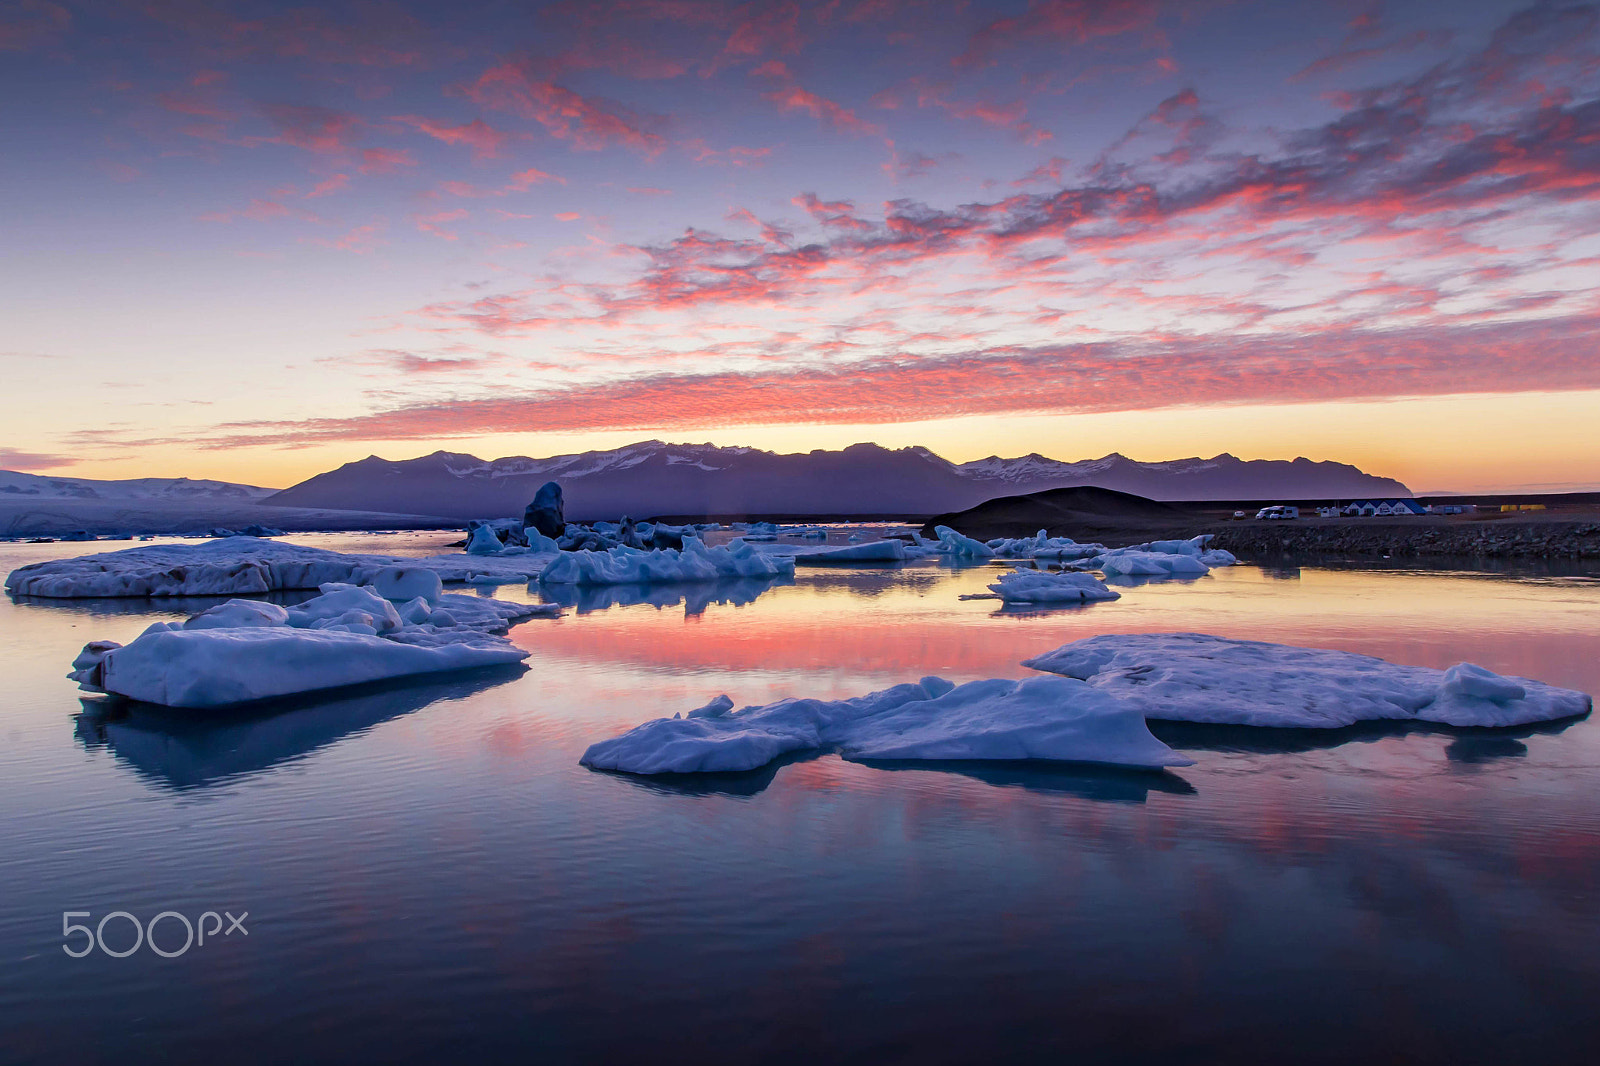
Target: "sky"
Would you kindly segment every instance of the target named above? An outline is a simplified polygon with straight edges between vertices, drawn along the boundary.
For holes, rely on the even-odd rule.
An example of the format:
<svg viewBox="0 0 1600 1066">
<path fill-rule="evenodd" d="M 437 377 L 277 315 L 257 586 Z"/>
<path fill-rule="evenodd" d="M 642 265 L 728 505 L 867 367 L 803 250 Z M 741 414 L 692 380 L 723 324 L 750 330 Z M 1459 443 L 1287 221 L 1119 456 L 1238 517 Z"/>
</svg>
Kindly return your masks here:
<svg viewBox="0 0 1600 1066">
<path fill-rule="evenodd" d="M 1600 488 L 1600 8 L 1566 3 L 824 0 L 280 4 L 223 0 L 0 0 L 0 468 L 93 477 L 194 476 L 282 486 L 369 454 L 402 459 L 443 448 L 492 458 L 613 447 L 648 437 L 802 451 L 863 441 L 925 445 L 955 461 L 998 455 L 1337 459 L 1430 491 Z"/>
</svg>

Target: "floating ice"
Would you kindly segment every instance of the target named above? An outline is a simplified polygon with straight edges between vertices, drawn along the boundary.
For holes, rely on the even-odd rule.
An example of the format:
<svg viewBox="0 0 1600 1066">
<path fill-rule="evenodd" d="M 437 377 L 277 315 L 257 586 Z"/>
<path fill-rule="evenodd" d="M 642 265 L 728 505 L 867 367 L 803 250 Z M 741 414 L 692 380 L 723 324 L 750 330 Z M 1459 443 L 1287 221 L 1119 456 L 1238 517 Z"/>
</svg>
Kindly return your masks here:
<svg viewBox="0 0 1600 1066">
<path fill-rule="evenodd" d="M 379 595 L 390 601 L 405 601 L 420 597 L 429 603 L 436 603 L 442 594 L 442 584 L 438 574 L 431 570 L 422 567 L 402 566 L 393 566 L 381 569 L 373 576 L 372 585 Z"/>
<path fill-rule="evenodd" d="M 1102 544 L 1079 543 L 1068 537 L 1050 538 L 1045 529 L 1040 529 L 1033 538 L 994 538 L 985 543 L 999 556 L 1007 558 L 1037 558 L 1076 559 L 1092 557 L 1109 550 Z"/>
<path fill-rule="evenodd" d="M 490 638 L 430 647 L 345 632 L 260 626 L 239 628 L 149 632 L 123 647 L 109 649 L 98 664 L 98 688 L 126 697 L 174 707 L 210 708 L 368 682 L 521 661 L 528 654 L 507 642 Z"/>
<path fill-rule="evenodd" d="M 992 679 L 958 686 L 934 676 L 857 698 L 837 701 L 794 699 L 732 711 L 726 696 L 686 716 L 649 721 L 620 736 L 591 746 L 580 760 L 586 766 L 644 774 L 751 770 L 794 751 L 837 750 L 847 758 L 897 760 L 1042 760 L 1101 763 L 1146 768 L 1192 764 L 1150 734 L 1136 709 L 1085 684 L 1060 678 Z"/>
<path fill-rule="evenodd" d="M 938 541 L 938 550 L 955 557 L 970 558 L 992 558 L 996 552 L 986 544 L 961 534 L 947 526 L 940 525 L 934 528 Z"/>
<path fill-rule="evenodd" d="M 253 626 L 278 626 L 288 624 L 288 612 L 279 605 L 263 601 L 230 599 L 226 603 L 210 608 L 191 617 L 182 624 L 182 629 L 189 630 L 220 628 L 241 628 Z"/>
<path fill-rule="evenodd" d="M 328 582 L 320 595 L 288 609 L 266 602 L 234 599 L 195 615 L 182 624 L 156 623 L 125 647 L 109 641 L 90 642 L 73 662 L 72 678 L 85 688 L 176 707 L 213 707 L 378 680 L 519 661 L 527 655 L 499 636 L 516 622 L 535 616 L 559 613 L 559 606 L 519 604 L 463 595 L 418 595 L 397 607 L 374 587 Z M 426 583 L 400 570 L 387 584 L 392 592 L 410 591 Z"/>
<path fill-rule="evenodd" d="M 540 584 L 593 585 L 616 585 L 710 581 L 730 577 L 773 577 L 793 573 L 793 559 L 765 555 L 741 541 L 708 549 L 698 538 L 686 535 L 682 552 L 672 549 L 643 550 L 619 546 L 602 552 L 583 550 L 565 553 L 553 560 L 539 575 Z"/>
<path fill-rule="evenodd" d="M 475 555 L 493 555 L 498 554 L 504 550 L 505 546 L 491 526 L 487 524 L 481 524 L 473 527 L 465 549 L 467 553 Z"/>
<path fill-rule="evenodd" d="M 6 590 L 15 595 L 63 598 L 107 597 L 240 596 L 283 590 L 316 588 L 327 582 L 367 583 L 388 567 L 431 571 L 445 582 L 462 582 L 485 576 L 507 581 L 525 581 L 539 572 L 549 555 L 475 556 L 457 553 L 414 559 L 389 556 L 348 554 L 248 537 L 187 544 L 164 544 L 37 563 L 13 570 L 6 580 Z"/>
<path fill-rule="evenodd" d="M 1208 573 L 1210 568 L 1195 555 L 1143 551 L 1130 548 L 1113 550 L 1096 557 L 1090 565 L 1108 576 L 1159 577 L 1187 575 L 1202 575 Z"/>
<path fill-rule="evenodd" d="M 1052 604 L 1079 603 L 1119 599 L 1120 595 L 1091 574 L 1080 572 L 1050 572 L 1023 570 L 1006 574 L 988 586 L 998 597 L 1008 603 L 1033 604 Z"/>
<path fill-rule="evenodd" d="M 1506 678 L 1469 663 L 1442 670 L 1396 664 L 1354 653 L 1180 633 L 1095 636 L 1023 662 L 1028 667 L 1082 680 L 1121 699 L 1152 719 L 1297 728 L 1336 728 L 1367 720 L 1411 720 L 1459 726 L 1512 726 L 1586 714 L 1593 703 L 1588 695 L 1518 678 Z"/>
<path fill-rule="evenodd" d="M 880 540 L 872 542 L 853 544 L 843 547 L 809 550 L 801 549 L 794 554 L 794 561 L 801 565 L 830 565 L 866 562 L 887 562 L 904 561 L 908 556 L 905 544 L 897 540 Z"/>
</svg>

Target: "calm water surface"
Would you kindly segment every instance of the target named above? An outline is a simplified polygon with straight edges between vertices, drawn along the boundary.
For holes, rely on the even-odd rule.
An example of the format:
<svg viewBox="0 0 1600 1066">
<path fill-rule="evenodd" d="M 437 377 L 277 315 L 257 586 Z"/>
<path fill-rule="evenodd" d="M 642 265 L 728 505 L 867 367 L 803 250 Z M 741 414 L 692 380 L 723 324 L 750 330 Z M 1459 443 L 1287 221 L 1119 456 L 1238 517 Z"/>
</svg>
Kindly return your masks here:
<svg viewBox="0 0 1600 1066">
<path fill-rule="evenodd" d="M 576 763 L 588 743 L 726 692 L 740 705 L 791 696 L 847 697 L 933 672 L 954 680 L 1027 675 L 1018 660 L 1094 633 L 1187 630 L 1344 649 L 1440 668 L 1461 661 L 1600 693 L 1600 581 L 1580 574 L 1403 569 L 1394 563 L 1360 569 L 1235 567 L 1192 582 L 1128 586 L 1120 602 L 1021 614 L 957 596 L 983 590 L 995 568 L 801 571 L 792 586 L 723 588 L 586 595 L 561 620 L 533 620 L 511 631 L 529 667 L 316 702 L 271 715 L 86 714 L 64 672 L 87 639 L 129 640 L 154 620 L 180 618 L 215 601 L 0 601 L 0 645 L 7 685 L 0 728 L 0 1060 L 26 1062 L 436 1061 L 516 1055 L 528 1061 L 966 1062 L 1067 1055 L 1101 1061 L 1589 1062 L 1600 1027 L 1600 728 L 1592 720 L 1517 732 L 1361 729 L 1329 734 L 1154 726 L 1198 765 L 1162 774 L 1001 765 L 865 766 L 826 756 L 735 776 L 668 782 L 589 772 Z M 174 958 L 63 954 L 62 911 L 200 914 L 248 911 L 247 929 Z M 339 549 L 421 554 L 445 538 L 436 535 L 293 537 Z M 86 551 L 85 545 L 0 545 L 0 568 Z M 105 928 L 117 950 L 134 940 L 120 919 Z M 169 921 L 162 944 L 177 947 L 183 930 Z"/>
</svg>

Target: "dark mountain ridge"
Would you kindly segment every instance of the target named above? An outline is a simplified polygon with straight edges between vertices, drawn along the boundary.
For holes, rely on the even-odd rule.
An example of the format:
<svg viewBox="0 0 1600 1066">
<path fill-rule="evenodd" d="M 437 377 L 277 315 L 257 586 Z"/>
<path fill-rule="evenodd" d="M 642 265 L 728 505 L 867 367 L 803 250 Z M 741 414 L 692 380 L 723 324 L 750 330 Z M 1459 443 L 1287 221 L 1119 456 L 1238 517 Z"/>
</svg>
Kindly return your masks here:
<svg viewBox="0 0 1600 1066">
<path fill-rule="evenodd" d="M 518 515 L 543 482 L 556 479 L 563 485 L 567 518 L 579 521 L 660 515 L 927 515 L 965 509 L 992 497 L 1089 484 L 1158 500 L 1310 497 L 1410 496 L 1404 485 L 1336 462 L 1241 460 L 1229 455 L 1154 463 L 1137 462 L 1118 454 L 1072 464 L 1033 454 L 1008 460 L 997 456 L 962 464 L 952 463 L 921 446 L 893 449 L 861 443 L 836 451 L 782 454 L 750 448 L 647 441 L 621 448 L 542 458 L 512 457 L 488 461 L 466 454 L 441 451 L 410 460 L 393 461 L 371 456 L 314 477 L 261 501 L 273 505 L 435 514 L 461 519 Z"/>
</svg>

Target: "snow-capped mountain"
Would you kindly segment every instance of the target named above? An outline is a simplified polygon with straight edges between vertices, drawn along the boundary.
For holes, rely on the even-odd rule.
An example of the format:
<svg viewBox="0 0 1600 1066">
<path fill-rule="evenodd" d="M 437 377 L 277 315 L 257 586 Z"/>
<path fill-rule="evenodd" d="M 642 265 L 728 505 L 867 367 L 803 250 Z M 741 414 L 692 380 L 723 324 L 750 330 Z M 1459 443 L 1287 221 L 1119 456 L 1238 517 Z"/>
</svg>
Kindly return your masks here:
<svg viewBox="0 0 1600 1066">
<path fill-rule="evenodd" d="M 48 476 L 0 470 L 0 498 L 24 497 L 42 500 L 215 500 L 248 501 L 260 500 L 273 494 L 274 489 L 218 481 L 183 478 L 148 478 L 121 480 L 105 480 Z"/>
<path fill-rule="evenodd" d="M 1077 485 L 1095 485 L 1163 500 L 1297 499 L 1411 495 L 1399 482 L 1366 474 L 1351 466 L 1332 462 L 1241 460 L 1229 455 L 1143 464 L 1117 454 L 1070 464 L 1034 454 L 1012 459 L 994 457 L 957 465 L 920 446 L 894 450 L 862 443 L 838 451 L 780 454 L 752 448 L 647 441 L 616 449 L 542 458 L 514 457 L 488 461 L 469 455 L 441 451 L 411 460 L 393 461 L 372 456 L 312 478 L 268 498 L 275 505 L 436 514 L 464 519 L 519 514 L 545 480 L 562 483 L 569 518 L 574 520 L 659 515 L 923 515 L 963 509 L 993 497 Z"/>
</svg>

